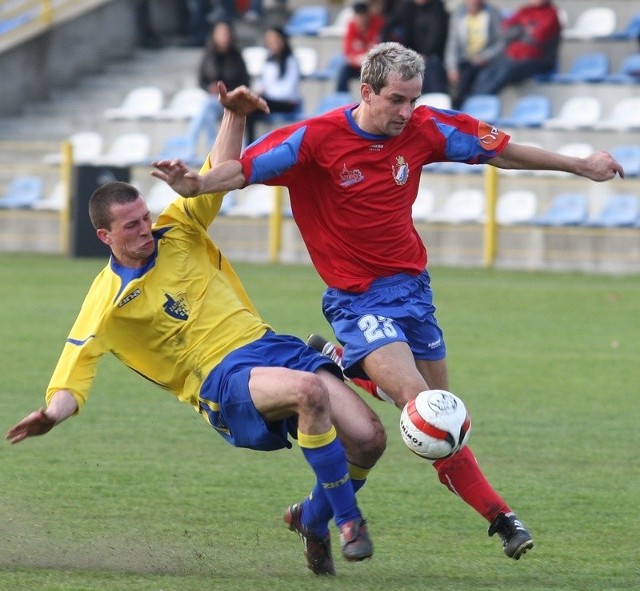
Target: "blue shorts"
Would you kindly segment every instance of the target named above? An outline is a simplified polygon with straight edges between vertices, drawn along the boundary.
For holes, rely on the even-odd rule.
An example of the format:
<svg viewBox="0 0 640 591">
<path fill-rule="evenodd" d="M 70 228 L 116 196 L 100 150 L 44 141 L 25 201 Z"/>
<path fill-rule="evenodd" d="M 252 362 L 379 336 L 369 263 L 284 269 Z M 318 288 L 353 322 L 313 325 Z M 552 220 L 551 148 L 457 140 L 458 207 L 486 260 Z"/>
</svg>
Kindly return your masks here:
<svg viewBox="0 0 640 591">
<path fill-rule="evenodd" d="M 292 447 L 287 435 L 295 437 L 297 432 L 297 416 L 280 421 L 266 422 L 255 407 L 251 398 L 248 385 L 251 370 L 255 367 L 279 367 L 314 372 L 320 368 L 325 368 L 342 379 L 340 368 L 324 356 L 312 349 L 297 337 L 267 332 L 263 337 L 230 353 L 213 369 L 204 382 L 199 395 L 199 411 L 218 432 L 224 438 L 233 446 L 268 451 Z"/>
<path fill-rule="evenodd" d="M 446 349 L 442 331 L 436 320 L 429 274 L 426 270 L 416 277 L 404 273 L 375 280 L 367 291 L 362 293 L 353 293 L 331 288 L 326 289 L 323 298 L 323 313 L 333 328 L 336 338 L 344 347 L 343 363 L 348 377 L 366 377 L 359 365 L 359 361 L 383 345 L 398 341 L 407 342 L 416 360 L 439 360 L 446 357 Z"/>
</svg>

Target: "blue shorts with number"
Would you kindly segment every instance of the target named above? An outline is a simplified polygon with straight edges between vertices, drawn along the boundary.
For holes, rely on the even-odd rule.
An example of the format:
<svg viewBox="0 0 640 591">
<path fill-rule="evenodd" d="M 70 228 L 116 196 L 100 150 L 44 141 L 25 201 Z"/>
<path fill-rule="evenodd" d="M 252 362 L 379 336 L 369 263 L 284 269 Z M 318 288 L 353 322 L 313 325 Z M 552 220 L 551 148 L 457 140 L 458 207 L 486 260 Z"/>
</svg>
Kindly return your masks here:
<svg viewBox="0 0 640 591">
<path fill-rule="evenodd" d="M 254 406 L 249 389 L 250 372 L 255 367 L 283 367 L 296 370 L 314 372 L 321 368 L 327 369 L 342 379 L 340 368 L 324 356 L 313 350 L 297 337 L 267 332 L 263 337 L 230 353 L 213 369 L 204 382 L 199 395 L 199 411 L 217 431 L 224 438 L 233 446 L 263 451 L 269 451 L 291 447 L 288 436 L 296 437 L 297 429 L 297 416 L 279 421 L 267 422 Z"/>
<path fill-rule="evenodd" d="M 331 288 L 326 289 L 323 298 L 323 313 L 332 326 L 337 339 L 344 347 L 343 363 L 348 377 L 366 377 L 358 365 L 359 361 L 383 345 L 398 341 L 407 342 L 416 360 L 439 360 L 446 357 L 446 349 L 442 331 L 436 320 L 429 274 L 426 270 L 416 277 L 404 273 L 375 280 L 367 291 L 362 293 L 353 293 Z"/>
</svg>

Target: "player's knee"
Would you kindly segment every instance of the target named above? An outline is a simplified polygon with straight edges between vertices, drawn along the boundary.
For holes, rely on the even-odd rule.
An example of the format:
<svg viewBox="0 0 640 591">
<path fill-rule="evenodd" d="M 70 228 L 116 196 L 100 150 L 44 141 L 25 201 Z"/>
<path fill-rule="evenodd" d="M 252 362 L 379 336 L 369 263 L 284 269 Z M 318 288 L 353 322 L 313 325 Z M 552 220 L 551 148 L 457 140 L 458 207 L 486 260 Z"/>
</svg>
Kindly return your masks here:
<svg viewBox="0 0 640 591">
<path fill-rule="evenodd" d="M 296 388 L 297 404 L 300 413 L 317 414 L 329 411 L 329 395 L 327 389 L 322 381 L 317 375 L 310 373 L 300 372 L 297 378 Z"/>
<path fill-rule="evenodd" d="M 361 446 L 359 451 L 362 456 L 363 465 L 373 465 L 383 454 L 386 448 L 387 440 L 387 434 L 380 420 L 376 417 L 372 417 L 370 422 L 369 435 Z"/>
</svg>

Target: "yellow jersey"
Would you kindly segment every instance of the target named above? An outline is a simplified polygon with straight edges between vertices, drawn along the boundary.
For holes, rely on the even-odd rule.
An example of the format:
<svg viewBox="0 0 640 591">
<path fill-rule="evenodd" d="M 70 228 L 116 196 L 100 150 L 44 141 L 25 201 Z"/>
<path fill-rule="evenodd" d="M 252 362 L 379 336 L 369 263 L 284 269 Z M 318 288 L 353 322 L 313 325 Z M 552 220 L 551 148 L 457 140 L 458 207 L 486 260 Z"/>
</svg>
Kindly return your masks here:
<svg viewBox="0 0 640 591">
<path fill-rule="evenodd" d="M 198 393 L 208 374 L 228 353 L 263 336 L 270 328 L 261 318 L 249 299 L 234 270 L 209 235 L 207 229 L 219 211 L 223 194 L 208 194 L 193 198 L 178 198 L 164 210 L 152 228 L 157 250 L 145 268 L 129 269 L 119 266 L 113 258 L 94 280 L 68 337 L 44 397 L 48 403 L 58 389 L 70 390 L 81 409 L 87 399 L 101 355 L 110 352 L 131 369 L 198 409 Z"/>
</svg>

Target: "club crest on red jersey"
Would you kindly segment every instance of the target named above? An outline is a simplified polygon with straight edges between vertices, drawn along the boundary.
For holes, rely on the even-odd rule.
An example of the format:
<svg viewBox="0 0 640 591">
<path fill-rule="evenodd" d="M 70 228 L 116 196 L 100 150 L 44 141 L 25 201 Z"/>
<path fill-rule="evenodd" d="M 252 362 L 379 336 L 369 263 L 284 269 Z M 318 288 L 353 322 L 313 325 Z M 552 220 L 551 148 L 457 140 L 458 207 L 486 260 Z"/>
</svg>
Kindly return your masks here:
<svg viewBox="0 0 640 591">
<path fill-rule="evenodd" d="M 364 180 L 364 176 L 362 172 L 358 169 L 348 170 L 345 163 L 342 170 L 340 174 L 340 186 L 344 187 L 348 187 Z"/>
<path fill-rule="evenodd" d="M 397 185 L 404 185 L 408 181 L 409 175 L 409 166 L 404 157 L 402 156 L 396 156 L 396 163 L 392 167 L 392 172 L 394 180 Z"/>
</svg>

